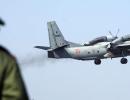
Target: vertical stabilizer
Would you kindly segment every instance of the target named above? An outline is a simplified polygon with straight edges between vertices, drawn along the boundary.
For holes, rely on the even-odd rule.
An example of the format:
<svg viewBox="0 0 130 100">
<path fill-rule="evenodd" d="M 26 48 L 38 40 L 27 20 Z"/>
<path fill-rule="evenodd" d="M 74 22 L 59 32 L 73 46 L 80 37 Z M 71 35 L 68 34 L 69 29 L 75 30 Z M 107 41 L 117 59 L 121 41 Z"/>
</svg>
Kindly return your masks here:
<svg viewBox="0 0 130 100">
<path fill-rule="evenodd" d="M 51 49 L 56 49 L 61 47 L 69 45 L 68 44 L 68 43 L 64 38 L 56 23 L 55 21 L 52 21 L 47 23 L 48 28 L 49 40 Z"/>
</svg>

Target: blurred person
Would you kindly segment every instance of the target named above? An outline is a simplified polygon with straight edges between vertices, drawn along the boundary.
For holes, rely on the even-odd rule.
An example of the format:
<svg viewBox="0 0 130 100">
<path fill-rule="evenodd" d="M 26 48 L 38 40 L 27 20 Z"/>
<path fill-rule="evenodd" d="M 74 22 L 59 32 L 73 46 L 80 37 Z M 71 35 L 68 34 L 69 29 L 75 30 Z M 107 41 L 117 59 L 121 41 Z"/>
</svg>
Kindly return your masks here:
<svg viewBox="0 0 130 100">
<path fill-rule="evenodd" d="M 8 50 L 1 46 L 0 47 L 0 100 L 29 100 L 27 92 L 22 78 L 18 63 L 17 62 L 15 58 Z M 0 21 L 0 27 L 5 25 L 5 23 L 1 18 Z"/>
<path fill-rule="evenodd" d="M 5 23 L 0 17 L 0 25 L 3 26 L 5 25 Z"/>
</svg>

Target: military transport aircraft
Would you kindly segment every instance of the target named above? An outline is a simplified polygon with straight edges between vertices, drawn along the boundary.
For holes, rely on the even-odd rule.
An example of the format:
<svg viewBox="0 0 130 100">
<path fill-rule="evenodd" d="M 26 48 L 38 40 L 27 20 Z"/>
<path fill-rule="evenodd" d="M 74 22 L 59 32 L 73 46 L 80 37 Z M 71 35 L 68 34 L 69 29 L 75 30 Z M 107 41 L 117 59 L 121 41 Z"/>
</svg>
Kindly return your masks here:
<svg viewBox="0 0 130 100">
<path fill-rule="evenodd" d="M 57 25 L 55 21 L 52 21 L 47 23 L 48 29 L 49 39 L 50 45 L 49 47 L 45 46 L 35 46 L 35 48 L 46 50 L 47 50 L 48 54 L 48 58 L 71 58 L 79 60 L 94 60 L 94 63 L 97 65 L 101 64 L 101 59 L 109 58 L 113 58 L 122 57 L 120 62 L 123 64 L 126 64 L 128 61 L 125 57 L 129 55 L 130 55 L 130 35 L 124 36 L 120 38 L 119 38 L 116 36 L 105 36 L 99 37 L 83 45 L 67 41 L 63 36 Z"/>
</svg>

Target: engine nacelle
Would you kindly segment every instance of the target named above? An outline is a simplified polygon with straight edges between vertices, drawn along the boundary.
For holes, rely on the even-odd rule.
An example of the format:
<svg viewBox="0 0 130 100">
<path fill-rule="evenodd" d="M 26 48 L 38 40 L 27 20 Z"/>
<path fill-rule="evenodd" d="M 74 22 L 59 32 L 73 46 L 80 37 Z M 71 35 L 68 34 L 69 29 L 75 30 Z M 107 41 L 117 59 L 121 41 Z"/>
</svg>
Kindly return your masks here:
<svg viewBox="0 0 130 100">
<path fill-rule="evenodd" d="M 87 43 L 83 44 L 86 46 L 89 45 L 93 45 L 97 43 L 104 42 L 110 42 L 116 39 L 118 37 L 106 36 L 101 36 L 103 37 L 99 37 L 92 40 Z"/>
<path fill-rule="evenodd" d="M 117 39 L 112 42 L 114 44 L 118 44 L 126 41 L 130 41 L 130 34 L 123 36 Z"/>
</svg>

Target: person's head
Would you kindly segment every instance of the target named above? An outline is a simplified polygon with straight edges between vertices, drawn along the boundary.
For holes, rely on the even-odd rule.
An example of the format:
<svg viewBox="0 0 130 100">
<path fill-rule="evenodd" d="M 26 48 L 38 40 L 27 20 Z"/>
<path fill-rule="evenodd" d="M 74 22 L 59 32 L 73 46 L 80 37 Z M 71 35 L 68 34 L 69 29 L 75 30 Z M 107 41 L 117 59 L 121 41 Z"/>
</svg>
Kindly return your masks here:
<svg viewBox="0 0 130 100">
<path fill-rule="evenodd" d="M 5 24 L 5 23 L 0 17 L 0 26 L 4 26 Z"/>
</svg>

